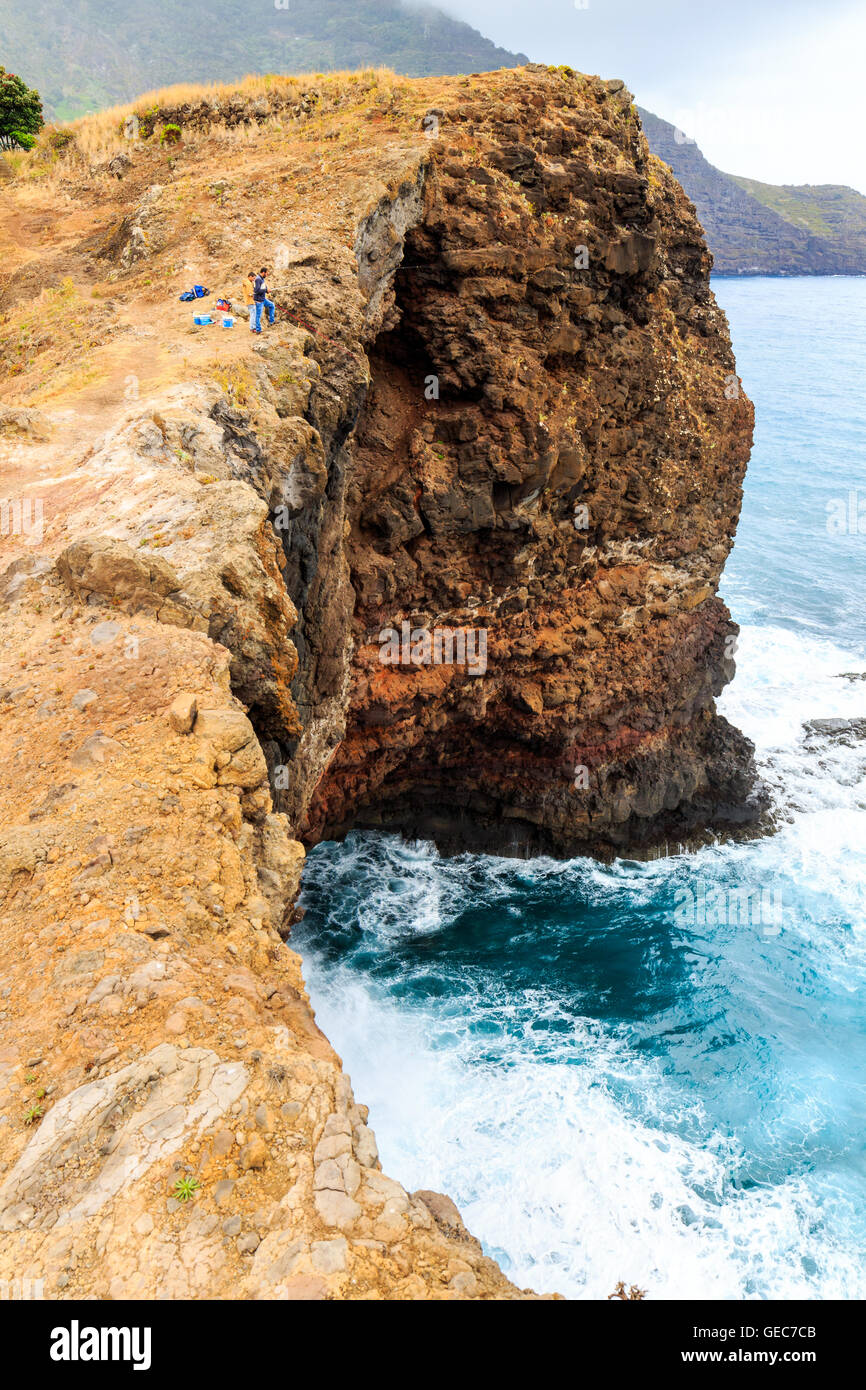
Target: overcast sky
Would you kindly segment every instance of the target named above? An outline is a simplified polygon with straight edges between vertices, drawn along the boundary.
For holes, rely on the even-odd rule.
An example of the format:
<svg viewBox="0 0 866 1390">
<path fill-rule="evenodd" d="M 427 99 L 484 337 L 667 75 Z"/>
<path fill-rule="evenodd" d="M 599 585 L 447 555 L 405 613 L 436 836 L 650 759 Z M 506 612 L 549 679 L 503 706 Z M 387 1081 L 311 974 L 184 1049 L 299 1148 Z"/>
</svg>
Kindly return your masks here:
<svg viewBox="0 0 866 1390">
<path fill-rule="evenodd" d="M 499 44 L 543 62 L 567 63 L 581 70 L 624 79 L 639 103 L 694 137 L 709 160 L 722 170 L 774 183 L 845 183 L 866 194 L 866 94 L 866 5 L 863 0 L 619 0 L 471 0 L 440 0 L 441 7 L 469 22 Z"/>
</svg>

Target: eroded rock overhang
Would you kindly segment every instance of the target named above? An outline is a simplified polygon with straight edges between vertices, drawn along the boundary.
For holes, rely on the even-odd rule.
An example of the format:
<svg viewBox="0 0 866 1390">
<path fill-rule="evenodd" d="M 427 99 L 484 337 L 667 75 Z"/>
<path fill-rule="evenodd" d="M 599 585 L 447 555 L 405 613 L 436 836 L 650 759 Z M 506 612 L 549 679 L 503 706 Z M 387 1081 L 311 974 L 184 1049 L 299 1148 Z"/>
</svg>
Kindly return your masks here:
<svg viewBox="0 0 866 1390">
<path fill-rule="evenodd" d="M 569 93 L 547 75 L 515 77 L 507 101 L 456 105 L 437 112 L 437 135 L 415 173 L 362 220 L 356 245 L 371 382 L 328 489 L 349 575 L 339 615 L 321 606 L 307 633 L 313 654 L 326 652 L 351 611 L 351 664 L 343 667 L 331 748 L 299 823 L 307 840 L 341 834 L 352 825 L 380 826 L 433 837 L 443 846 L 520 853 L 632 852 L 754 822 L 762 809 L 749 742 L 715 712 L 714 700 L 733 673 L 736 628 L 716 591 L 739 513 L 754 412 L 736 373 L 726 322 L 709 289 L 710 260 L 694 210 L 667 169 L 649 155 L 628 94 L 619 84 L 594 83 Z M 383 661 L 385 633 L 406 631 L 484 635 L 485 670 L 427 655 Z"/>
</svg>

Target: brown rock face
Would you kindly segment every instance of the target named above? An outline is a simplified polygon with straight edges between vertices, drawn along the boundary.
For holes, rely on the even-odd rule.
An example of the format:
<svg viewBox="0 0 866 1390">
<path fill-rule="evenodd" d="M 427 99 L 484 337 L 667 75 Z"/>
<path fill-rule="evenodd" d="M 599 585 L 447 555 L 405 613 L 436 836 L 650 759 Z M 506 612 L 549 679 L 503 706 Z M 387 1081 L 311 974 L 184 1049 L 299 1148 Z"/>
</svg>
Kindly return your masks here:
<svg viewBox="0 0 866 1390">
<path fill-rule="evenodd" d="M 649 155 L 627 91 L 536 69 L 497 78 L 493 91 L 438 107 L 429 159 L 361 227 L 357 246 L 372 383 L 317 524 L 333 533 L 339 515 L 354 597 L 351 631 L 354 646 L 345 732 L 315 790 L 303 827 L 308 841 L 340 834 L 352 825 L 383 826 L 434 837 L 444 847 L 566 854 L 630 852 L 704 829 L 754 820 L 759 808 L 749 743 L 715 713 L 713 700 L 733 673 L 734 624 L 715 590 L 736 529 L 754 414 L 738 380 L 725 321 L 709 289 L 710 258 L 692 207 L 666 169 Z M 313 613 L 296 588 L 308 653 L 305 705 L 314 712 L 325 686 L 310 684 L 310 655 L 324 662 L 349 620 L 347 595 Z"/>
</svg>

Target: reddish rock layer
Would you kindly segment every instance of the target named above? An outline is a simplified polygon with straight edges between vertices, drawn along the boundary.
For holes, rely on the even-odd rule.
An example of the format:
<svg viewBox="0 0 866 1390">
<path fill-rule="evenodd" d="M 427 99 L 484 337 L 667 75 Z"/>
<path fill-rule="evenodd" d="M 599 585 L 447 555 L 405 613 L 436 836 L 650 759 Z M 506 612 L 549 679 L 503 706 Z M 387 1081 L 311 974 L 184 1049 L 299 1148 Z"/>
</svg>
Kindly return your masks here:
<svg viewBox="0 0 866 1390">
<path fill-rule="evenodd" d="M 625 851 L 756 817 L 751 747 L 714 709 L 713 700 L 733 673 L 734 623 L 715 590 L 734 537 L 754 413 L 739 383 L 725 321 L 708 286 L 711 260 L 692 206 L 664 165 L 650 157 L 629 95 L 620 85 L 533 69 L 497 78 L 489 94 L 440 107 L 416 219 L 397 209 L 359 237 L 360 275 L 381 330 L 369 349 L 372 379 L 347 473 L 348 556 L 355 599 L 352 628 L 355 646 L 346 733 L 317 788 L 305 822 L 307 839 L 333 836 L 354 824 L 387 826 L 436 837 L 443 846 L 560 853 Z M 485 630 L 487 661 L 484 675 L 455 664 L 382 664 L 380 634 L 407 620 L 412 628 Z"/>
</svg>

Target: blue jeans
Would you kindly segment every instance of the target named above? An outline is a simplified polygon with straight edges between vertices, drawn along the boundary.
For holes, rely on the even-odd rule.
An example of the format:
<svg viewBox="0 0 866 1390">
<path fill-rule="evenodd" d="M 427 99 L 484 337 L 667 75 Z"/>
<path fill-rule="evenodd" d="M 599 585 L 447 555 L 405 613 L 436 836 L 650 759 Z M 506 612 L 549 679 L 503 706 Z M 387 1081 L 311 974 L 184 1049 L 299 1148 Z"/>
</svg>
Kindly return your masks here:
<svg viewBox="0 0 866 1390">
<path fill-rule="evenodd" d="M 261 323 L 262 311 L 265 306 L 268 308 L 269 322 L 272 326 L 275 320 L 276 307 L 274 302 L 266 299 L 262 302 L 255 302 L 250 305 L 250 329 L 259 332 L 261 331 Z"/>
</svg>

